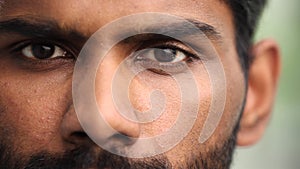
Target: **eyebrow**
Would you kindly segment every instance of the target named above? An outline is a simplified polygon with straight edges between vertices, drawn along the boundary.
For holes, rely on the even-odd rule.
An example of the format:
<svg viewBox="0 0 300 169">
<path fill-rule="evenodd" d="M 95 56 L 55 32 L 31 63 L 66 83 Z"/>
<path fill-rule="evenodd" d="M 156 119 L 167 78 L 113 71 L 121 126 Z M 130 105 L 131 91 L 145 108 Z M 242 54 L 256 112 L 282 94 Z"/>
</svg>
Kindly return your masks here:
<svg viewBox="0 0 300 169">
<path fill-rule="evenodd" d="M 88 38 L 88 37 L 77 31 L 69 28 L 64 28 L 60 27 L 58 23 L 55 21 L 50 19 L 48 20 L 35 19 L 18 17 L 19 18 L 15 18 L 3 21 L 0 22 L 0 33 L 16 33 L 26 37 L 47 38 L 51 37 L 52 38 L 61 38 L 84 39 Z"/>
<path fill-rule="evenodd" d="M 223 38 L 220 32 L 217 31 L 216 28 L 211 25 L 204 23 L 194 19 L 186 19 L 187 21 L 191 23 L 195 26 L 207 36 L 210 38 L 212 39 L 210 40 L 222 41 Z"/>
<path fill-rule="evenodd" d="M 27 17 L 18 17 L 10 19 L 4 21 L 0 21 L 0 33 L 16 33 L 26 37 L 45 38 L 64 39 L 87 40 L 89 36 L 70 27 L 63 28 L 59 25 L 57 21 L 49 19 L 44 19 Z M 209 38 L 214 41 L 222 42 L 222 37 L 220 33 L 212 26 L 194 19 L 185 19 L 190 23 L 191 23 L 207 36 Z M 181 24 L 170 25 L 163 27 L 149 28 L 161 33 L 168 32 L 169 35 L 171 31 L 174 34 L 179 34 L 183 36 L 193 34 L 193 32 L 189 32 L 187 29 L 188 26 L 185 24 L 188 22 L 184 22 Z"/>
</svg>

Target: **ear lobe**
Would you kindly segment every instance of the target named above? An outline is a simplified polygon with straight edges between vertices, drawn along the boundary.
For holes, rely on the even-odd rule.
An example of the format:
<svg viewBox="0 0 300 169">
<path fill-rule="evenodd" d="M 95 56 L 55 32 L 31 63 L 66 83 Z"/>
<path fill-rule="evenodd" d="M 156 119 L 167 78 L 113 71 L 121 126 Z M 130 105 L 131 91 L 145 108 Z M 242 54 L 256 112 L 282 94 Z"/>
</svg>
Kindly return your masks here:
<svg viewBox="0 0 300 169">
<path fill-rule="evenodd" d="M 247 99 L 245 107 L 240 123 L 240 129 L 237 136 L 237 144 L 240 146 L 246 146 L 251 145 L 255 143 L 262 137 L 271 115 L 271 112 L 275 96 L 280 69 L 280 55 L 279 48 L 275 41 L 268 39 L 269 40 L 264 40 L 256 44 L 252 49 L 252 53 L 254 60 L 252 64 L 250 65 L 248 81 L 248 86 Z"/>
</svg>

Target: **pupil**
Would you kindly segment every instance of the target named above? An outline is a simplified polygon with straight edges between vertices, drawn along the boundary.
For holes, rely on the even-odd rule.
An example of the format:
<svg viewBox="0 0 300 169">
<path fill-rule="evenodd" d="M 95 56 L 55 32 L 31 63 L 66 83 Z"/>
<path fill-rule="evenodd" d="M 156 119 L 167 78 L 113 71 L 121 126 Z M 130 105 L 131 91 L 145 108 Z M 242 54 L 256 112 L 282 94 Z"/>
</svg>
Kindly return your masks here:
<svg viewBox="0 0 300 169">
<path fill-rule="evenodd" d="M 37 44 L 33 44 L 32 46 L 32 50 L 33 56 L 39 59 L 46 59 L 51 57 L 54 53 L 55 47 L 50 45 Z"/>
<path fill-rule="evenodd" d="M 160 62 L 171 62 L 175 59 L 176 55 L 176 50 L 168 49 L 157 49 L 159 50 L 154 50 L 154 55 L 156 60 Z"/>
</svg>

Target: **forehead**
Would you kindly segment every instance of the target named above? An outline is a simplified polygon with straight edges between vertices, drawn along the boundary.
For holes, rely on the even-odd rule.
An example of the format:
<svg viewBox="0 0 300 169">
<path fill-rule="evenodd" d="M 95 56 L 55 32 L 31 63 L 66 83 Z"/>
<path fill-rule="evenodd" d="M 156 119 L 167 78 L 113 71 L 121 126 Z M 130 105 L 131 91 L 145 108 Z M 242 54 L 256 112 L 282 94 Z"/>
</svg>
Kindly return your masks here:
<svg viewBox="0 0 300 169">
<path fill-rule="evenodd" d="M 181 16 L 185 18 L 195 19 L 213 26 L 217 30 L 225 35 L 230 35 L 233 31 L 232 17 L 230 9 L 226 5 L 219 0 L 157 0 L 153 1 L 145 0 L 128 0 L 124 1 L 116 0 L 91 0 L 87 1 L 69 0 L 10 0 L 4 0 L 2 6 L 0 20 L 5 20 L 11 18 L 24 16 L 45 19 L 56 20 L 61 27 L 71 27 L 85 34 L 90 34 L 94 32 L 102 26 L 120 17 L 136 13 L 147 12 L 161 12 Z"/>
</svg>

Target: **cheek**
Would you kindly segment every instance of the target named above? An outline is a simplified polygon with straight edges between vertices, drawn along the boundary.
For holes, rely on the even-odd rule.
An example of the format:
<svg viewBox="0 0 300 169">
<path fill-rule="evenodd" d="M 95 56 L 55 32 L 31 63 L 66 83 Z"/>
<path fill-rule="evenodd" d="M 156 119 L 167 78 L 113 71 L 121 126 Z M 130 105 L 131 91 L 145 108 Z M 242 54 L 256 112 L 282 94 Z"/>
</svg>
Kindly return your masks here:
<svg viewBox="0 0 300 169">
<path fill-rule="evenodd" d="M 146 114 L 151 114 L 152 118 L 145 119 L 150 122 L 140 124 L 141 130 L 141 137 L 149 137 L 158 135 L 163 133 L 173 126 L 173 124 L 176 120 L 178 114 L 180 110 L 180 94 L 178 85 L 175 80 L 171 77 L 166 76 L 153 73 L 154 72 L 145 71 L 136 76 L 130 85 L 129 90 L 130 96 L 130 100 L 134 108 L 139 111 L 139 116 L 143 118 Z"/>
<path fill-rule="evenodd" d="M 237 125 L 240 116 L 242 112 L 243 100 L 244 102 L 246 88 L 244 87 L 246 86 L 244 77 L 239 60 L 238 56 L 234 48 L 230 48 L 227 50 L 222 50 L 218 49 L 218 52 L 222 54 L 220 58 L 223 66 L 226 79 L 226 83 L 223 85 L 226 85 L 226 98 L 224 110 L 222 116 L 214 133 L 209 140 L 207 144 L 214 144 L 219 147 L 222 147 L 224 142 L 233 134 L 233 131 Z M 228 42 L 228 44 L 232 44 L 234 47 L 234 42 Z"/>
<path fill-rule="evenodd" d="M 149 137 L 158 135 L 163 134 L 176 124 L 182 109 L 186 109 L 183 107 L 192 107 L 196 105 L 197 110 L 188 110 L 191 112 L 184 112 L 192 114 L 192 111 L 198 112 L 198 117 L 192 130 L 192 132 L 198 133 L 198 137 L 203 123 L 206 118 L 208 110 L 210 103 L 210 84 L 209 77 L 202 64 L 196 64 L 191 69 L 193 76 L 193 80 L 198 88 L 194 92 L 198 95 L 198 99 L 191 99 L 184 101 L 183 95 L 184 89 L 180 87 L 181 83 L 185 81 L 185 79 L 176 78 L 169 76 L 160 75 L 152 72 L 147 71 L 143 72 L 136 76 L 130 85 L 129 90 L 130 100 L 134 108 L 142 113 L 151 113 L 156 115 L 159 114 L 156 119 L 148 123 L 141 124 L 141 137 Z M 162 95 L 153 96 L 159 92 Z M 189 123 L 193 123 L 193 121 L 189 121 Z"/>
<path fill-rule="evenodd" d="M 60 121 L 69 104 L 68 102 L 71 101 L 71 81 L 68 75 L 68 71 L 57 71 L 41 73 L 28 72 L 15 69 L 13 70 L 13 66 L 3 66 L 1 72 L 2 74 L 0 78 L 0 88 L 1 92 L 0 97 L 0 106 L 3 111 L 0 116 L 0 132 L 7 135 L 6 141 L 13 142 L 15 149 L 20 150 L 25 153 L 28 152 L 33 152 L 51 147 L 53 151 L 57 151 L 61 146 L 56 144 L 60 142 L 54 140 L 59 139 L 59 129 Z"/>
<path fill-rule="evenodd" d="M 198 89 L 199 100 L 195 100 L 191 104 L 199 103 L 198 116 L 192 129 L 184 139 L 173 149 L 166 154 L 169 157 L 167 158 L 177 160 L 180 156 L 183 160 L 190 152 L 198 153 L 202 150 L 205 155 L 208 151 L 212 151 L 217 148 L 222 148 L 224 143 L 232 133 L 233 128 L 235 125 L 238 117 L 239 117 L 244 94 L 244 86 L 243 75 L 238 61 L 233 62 L 232 58 L 227 60 L 222 58 L 221 61 L 223 63 L 226 82 L 222 82 L 222 85 L 225 85 L 226 93 L 225 107 L 221 117 L 220 122 L 216 123 L 215 129 L 213 134 L 204 144 L 200 144 L 198 140 L 202 131 L 210 109 L 211 109 L 212 89 L 211 78 L 203 64 L 192 67 L 192 70 Z M 152 108 L 150 96 L 154 90 L 158 90 L 162 92 L 164 96 L 164 109 L 158 119 L 150 123 L 142 124 L 142 137 L 150 137 L 165 133 L 167 131 L 175 124 L 181 109 L 181 92 L 177 82 L 172 77 L 165 77 L 148 72 L 143 72 L 136 77 L 132 82 L 129 88 L 130 90 L 130 99 L 133 107 L 142 112 L 145 112 Z M 210 122 L 208 125 L 212 125 Z"/>
<path fill-rule="evenodd" d="M 134 79 L 130 87 L 130 96 L 131 102 L 136 109 L 144 112 L 152 108 L 150 107 L 155 105 L 151 105 L 150 94 L 153 90 L 158 90 L 163 93 L 165 102 L 163 103 L 164 109 L 158 119 L 150 123 L 143 124 L 141 125 L 142 135 L 141 137 L 151 137 L 165 134 L 169 129 L 175 125 L 179 117 L 183 101 L 181 96 L 183 91 L 180 90 L 179 83 L 173 78 L 159 75 L 148 72 L 143 72 Z M 198 140 L 204 123 L 208 114 L 211 98 L 211 83 L 207 72 L 203 64 L 198 64 L 191 66 L 193 77 L 198 89 L 192 92 L 198 93 L 199 99 L 191 100 L 189 102 L 185 102 L 186 106 L 191 107 L 194 105 L 199 105 L 197 118 L 193 124 L 193 121 L 189 121 L 188 124 L 176 124 L 179 125 L 188 125 L 192 124 L 192 129 L 185 133 L 187 136 L 182 139 L 176 146 L 165 154 L 169 160 L 175 163 L 179 162 L 178 159 L 185 160 L 193 152 L 199 152 Z M 177 137 L 179 133 L 171 133 L 171 137 Z M 183 112 L 187 114 L 191 112 Z M 185 126 L 182 126 L 183 129 Z"/>
</svg>

